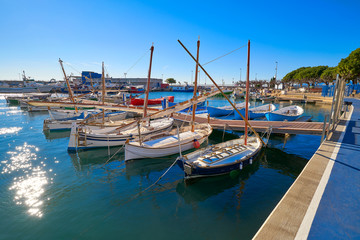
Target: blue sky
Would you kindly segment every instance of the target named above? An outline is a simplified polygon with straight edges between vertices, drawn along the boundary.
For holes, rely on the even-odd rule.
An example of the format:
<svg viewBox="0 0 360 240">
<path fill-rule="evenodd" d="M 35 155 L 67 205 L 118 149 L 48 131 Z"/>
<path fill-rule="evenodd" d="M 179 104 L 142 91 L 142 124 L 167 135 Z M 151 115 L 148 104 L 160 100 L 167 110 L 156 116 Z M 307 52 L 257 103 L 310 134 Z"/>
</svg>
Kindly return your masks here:
<svg viewBox="0 0 360 240">
<path fill-rule="evenodd" d="M 25 70 L 27 74 L 38 80 L 62 79 L 58 58 L 64 60 L 67 74 L 79 75 L 78 71 L 90 71 L 101 72 L 101 62 L 104 60 L 108 74 L 113 77 L 123 77 L 126 71 L 128 77 L 146 77 L 149 60 L 149 53 L 128 72 L 129 68 L 148 51 L 153 42 L 155 47 L 152 72 L 152 77 L 165 78 L 172 77 L 182 82 L 191 80 L 195 64 L 177 42 L 178 38 L 195 54 L 198 35 L 201 41 L 200 52 L 200 62 L 205 63 L 244 45 L 251 41 L 250 79 L 270 79 L 275 73 L 275 62 L 278 62 L 278 78 L 299 67 L 322 65 L 336 66 L 341 59 L 347 57 L 350 52 L 360 47 L 360 1 L 339 0 L 287 1 L 177 1 L 105 1 L 36 0 L 30 1 L 0 0 L 0 80 L 19 79 L 19 73 Z M 240 79 L 240 67 L 242 80 L 246 77 L 246 47 L 204 67 L 216 81 L 229 83 Z M 203 84 L 206 76 L 201 72 L 200 80 Z"/>
</svg>

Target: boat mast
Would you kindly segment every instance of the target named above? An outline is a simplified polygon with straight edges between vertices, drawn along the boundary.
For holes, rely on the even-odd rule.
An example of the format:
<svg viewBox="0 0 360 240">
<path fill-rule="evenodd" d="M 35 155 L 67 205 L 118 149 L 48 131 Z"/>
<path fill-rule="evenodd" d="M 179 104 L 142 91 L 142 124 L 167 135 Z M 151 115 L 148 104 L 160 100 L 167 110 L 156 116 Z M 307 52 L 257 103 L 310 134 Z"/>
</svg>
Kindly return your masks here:
<svg viewBox="0 0 360 240">
<path fill-rule="evenodd" d="M 245 113 L 245 119 L 246 119 L 245 124 L 244 135 L 245 133 L 244 144 L 247 145 L 247 141 L 248 133 L 247 134 L 248 126 L 248 112 L 249 94 L 249 79 L 250 61 L 250 40 L 248 40 L 248 50 L 247 67 L 246 90 L 246 97 L 245 102 L 246 100 Z"/>
<path fill-rule="evenodd" d="M 148 74 L 147 85 L 145 99 L 144 104 L 144 108 L 143 117 L 146 117 L 147 113 L 148 99 L 150 88 L 150 81 L 151 73 L 152 61 L 154 46 L 152 45 L 150 49 L 151 50 L 150 59 L 149 69 Z"/>
<path fill-rule="evenodd" d="M 196 63 L 195 76 L 194 91 L 193 98 L 195 99 L 197 96 L 197 87 L 198 69 L 198 63 L 197 63 Z M 194 126 L 195 118 L 196 108 L 197 104 L 196 103 L 192 105 L 192 117 L 191 124 L 192 122 L 191 131 L 194 132 Z M 200 36 L 197 42 L 197 56 L 196 60 L 197 62 L 199 61 L 199 54 L 200 40 Z"/>
<path fill-rule="evenodd" d="M 259 135 L 255 130 L 248 122 L 236 107 L 230 100 L 223 92 L 219 86 L 217 84 L 207 72 L 204 68 L 200 63 L 196 61 L 195 57 L 190 53 L 188 49 L 184 46 L 180 40 L 177 41 L 180 43 L 180 44 L 193 60 L 198 63 L 199 66 L 203 71 L 206 75 L 220 92 L 224 97 L 230 104 L 238 114 L 242 117 L 244 121 L 248 123 L 248 125 L 250 128 L 263 144 L 266 145 L 265 143 Z"/>
<path fill-rule="evenodd" d="M 71 101 L 74 103 L 75 103 L 74 97 L 73 94 L 69 81 L 67 77 L 62 63 L 64 62 L 59 58 L 59 62 L 61 66 L 66 82 L 68 89 Z M 75 106 L 75 111 L 78 112 L 77 106 Z"/>
<path fill-rule="evenodd" d="M 105 102 L 105 81 L 104 66 L 104 62 L 102 62 L 102 102 L 103 106 Z M 105 113 L 104 114 L 104 109 L 102 109 L 103 117 L 103 125 L 105 121 L 104 117 Z"/>
</svg>

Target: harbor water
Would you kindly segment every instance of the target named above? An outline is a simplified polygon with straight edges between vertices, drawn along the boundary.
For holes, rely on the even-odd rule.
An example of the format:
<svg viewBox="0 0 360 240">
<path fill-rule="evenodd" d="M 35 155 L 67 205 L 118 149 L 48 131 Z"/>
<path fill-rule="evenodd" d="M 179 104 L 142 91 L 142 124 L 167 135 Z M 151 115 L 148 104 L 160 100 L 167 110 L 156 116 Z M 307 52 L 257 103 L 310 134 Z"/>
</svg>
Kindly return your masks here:
<svg viewBox="0 0 360 240">
<path fill-rule="evenodd" d="M 0 239 L 251 239 L 302 170 L 320 144 L 320 136 L 304 135 L 291 135 L 284 146 L 284 136 L 272 136 L 268 148 L 262 150 L 254 162 L 241 171 L 221 176 L 201 179 L 187 184 L 183 181 L 184 174 L 176 165 L 154 186 L 148 190 L 144 191 L 160 177 L 176 159 L 176 155 L 159 159 L 146 159 L 124 163 L 124 154 L 121 149 L 109 162 L 110 157 L 118 151 L 120 147 L 92 150 L 69 154 L 67 150 L 69 131 L 64 131 L 51 133 L 43 132 L 43 122 L 48 116 L 47 112 L 31 113 L 22 110 L 17 106 L 9 106 L 2 96 L 0 102 L 0 190 L 1 194 L 0 215 Z M 323 121 L 324 116 L 330 112 L 330 106 L 304 104 L 305 114 L 313 116 L 313 121 Z M 214 131 L 209 140 L 209 145 L 239 137 L 240 133 Z M 191 98 L 192 93 L 175 93 L 155 92 L 150 94 L 150 98 L 173 95 L 177 103 Z M 223 98 L 209 99 L 209 105 L 214 106 L 230 105 Z"/>
</svg>

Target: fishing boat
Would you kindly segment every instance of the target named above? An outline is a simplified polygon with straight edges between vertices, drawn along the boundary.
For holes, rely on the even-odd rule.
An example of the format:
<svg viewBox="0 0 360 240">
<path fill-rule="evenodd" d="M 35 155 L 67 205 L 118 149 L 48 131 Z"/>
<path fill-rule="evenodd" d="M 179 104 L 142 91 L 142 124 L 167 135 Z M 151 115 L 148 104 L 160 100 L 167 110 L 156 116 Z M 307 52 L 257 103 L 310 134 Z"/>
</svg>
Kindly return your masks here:
<svg viewBox="0 0 360 240">
<path fill-rule="evenodd" d="M 44 93 L 48 93 L 52 90 L 54 89 L 54 85 L 49 84 L 47 85 L 40 83 L 36 82 L 33 78 L 27 77 L 26 78 L 25 71 L 23 71 L 23 82 L 17 87 L 10 86 L 9 84 L 5 84 L 0 87 L 0 93 L 38 93 L 36 92 Z"/>
<path fill-rule="evenodd" d="M 238 169 L 242 169 L 244 165 L 252 163 L 253 159 L 260 150 L 262 146 L 263 141 L 257 133 L 245 118 L 245 134 L 243 138 L 232 140 L 202 149 L 196 151 L 192 153 L 183 156 L 180 154 L 176 161 L 179 166 L 185 172 L 185 178 L 190 178 L 210 176 L 225 174 Z M 183 45 L 179 40 L 180 43 L 202 69 L 217 88 L 220 89 L 216 83 L 192 55 Z M 247 127 L 249 126 L 256 136 L 257 137 L 247 137 Z M 247 71 L 249 72 L 250 40 L 248 43 L 248 66 Z M 249 91 L 249 74 L 247 76 L 246 88 L 247 96 Z M 238 111 L 234 104 L 226 97 L 229 103 L 231 104 L 235 111 Z M 246 110 L 248 110 L 248 98 L 246 98 Z"/>
<path fill-rule="evenodd" d="M 177 133 L 176 128 L 169 132 L 162 132 L 156 135 L 150 135 L 146 137 L 140 141 L 138 140 L 125 143 L 125 161 L 136 159 L 156 158 L 176 154 L 180 151 L 186 151 L 193 148 L 198 147 L 205 141 L 212 132 L 212 127 L 208 124 L 200 124 L 195 126 L 194 131 L 191 131 L 191 126 L 188 126 L 183 129 L 179 129 L 179 133 Z"/>
<path fill-rule="evenodd" d="M 82 123 L 87 124 L 93 126 L 92 129 L 97 129 L 106 127 L 111 126 L 116 126 L 118 127 L 122 125 L 124 120 L 127 116 L 127 112 L 122 111 L 116 112 L 107 112 L 103 115 L 98 111 L 85 111 L 81 112 L 81 114 L 76 116 L 58 120 L 59 119 L 45 119 L 43 125 L 43 130 L 46 131 L 70 130 L 74 122 L 78 124 Z"/>
<path fill-rule="evenodd" d="M 282 121 L 286 120 L 289 121 L 293 121 L 300 117 L 304 112 L 304 109 L 301 107 L 296 105 L 292 105 L 292 106 L 285 107 L 275 111 L 266 113 L 265 115 L 268 121 Z"/>
<path fill-rule="evenodd" d="M 167 96 L 169 97 L 165 97 L 153 99 L 148 99 L 148 105 L 157 105 L 162 104 L 162 103 L 165 99 L 170 102 L 173 102 L 174 100 L 174 96 Z M 135 106 L 140 106 L 144 105 L 144 101 L 146 101 L 142 98 L 131 98 L 131 104 Z"/>
<path fill-rule="evenodd" d="M 256 155 L 260 152 L 262 145 L 261 140 L 257 137 L 248 137 L 246 146 L 244 143 L 244 138 L 232 140 L 228 141 L 204 148 L 177 158 L 177 164 L 185 172 L 185 179 L 200 177 L 205 177 L 226 174 L 234 170 L 241 170 L 245 166 L 252 163 Z"/>
<path fill-rule="evenodd" d="M 276 108 L 277 107 L 273 104 L 266 104 L 257 107 L 251 108 L 248 111 L 248 119 L 254 119 L 264 117 L 266 113 L 274 111 Z M 234 117 L 236 120 L 240 120 L 242 119 L 238 113 L 236 112 L 235 111 Z M 245 115 L 245 109 L 241 109 L 240 112 L 244 117 Z"/>
<path fill-rule="evenodd" d="M 209 113 L 211 117 L 225 116 L 230 115 L 234 113 L 234 110 L 232 106 L 217 107 L 213 107 L 209 106 L 207 107 L 208 113 Z M 241 109 L 245 108 L 246 104 L 247 103 L 244 102 L 236 104 L 237 109 Z"/>
<path fill-rule="evenodd" d="M 175 92 L 193 92 L 194 90 L 194 88 L 188 85 L 184 86 L 172 86 L 172 91 Z"/>
<path fill-rule="evenodd" d="M 145 136 L 149 134 L 152 134 L 165 131 L 171 129 L 174 121 L 172 118 L 163 118 L 159 119 L 156 119 L 149 122 L 143 122 L 139 123 L 139 128 L 136 121 L 132 121 L 129 125 L 125 125 L 124 127 L 108 127 L 100 129 L 95 129 L 87 125 L 83 125 L 77 126 L 75 122 L 71 128 L 70 138 L 68 146 L 68 151 L 73 152 L 82 149 L 82 150 L 101 147 L 105 147 L 120 146 L 125 144 L 126 140 L 130 139 L 134 139 L 140 135 Z"/>
<path fill-rule="evenodd" d="M 235 89 L 232 93 L 231 96 L 232 98 L 237 99 L 243 98 L 245 97 L 245 93 L 244 91 L 239 89 Z"/>
<path fill-rule="evenodd" d="M 140 85 L 136 86 L 130 86 L 129 92 L 132 93 L 144 93 L 145 91 L 144 87 L 143 85 Z"/>
<path fill-rule="evenodd" d="M 222 95 L 221 93 L 214 96 L 216 98 L 223 98 L 223 94 L 228 95 L 231 95 L 233 92 L 233 90 L 229 89 L 225 89 L 224 91 L 223 89 L 223 93 Z"/>
<path fill-rule="evenodd" d="M 88 112 L 87 110 L 80 110 L 80 109 L 76 111 L 74 110 L 55 109 L 53 110 L 48 110 L 50 117 L 53 120 L 61 120 L 66 119 L 68 120 L 80 118 L 80 119 L 84 119 L 86 116 Z M 96 113 L 98 113 L 100 112 L 98 109 Z M 83 115 L 82 116 L 82 117 L 79 116 Z"/>
<path fill-rule="evenodd" d="M 136 159 L 154 158 L 161 157 L 171 155 L 194 148 L 198 148 L 208 137 L 212 132 L 212 127 L 208 124 L 203 124 L 195 125 L 194 123 L 197 105 L 197 102 L 191 105 L 192 110 L 192 118 L 191 125 L 184 129 L 177 129 L 177 132 L 173 131 L 169 132 L 162 132 L 160 135 L 151 137 L 150 139 L 143 139 L 140 137 L 136 140 L 132 141 L 128 141 L 125 145 L 125 161 Z M 197 98 L 197 80 L 198 74 L 195 74 L 195 80 L 192 100 Z M 198 39 L 197 46 L 197 56 L 199 56 L 199 50 L 200 42 Z M 196 65 L 195 73 L 198 73 L 198 65 Z M 175 107 L 171 110 L 175 111 Z"/>
<path fill-rule="evenodd" d="M 262 103 L 271 102 L 272 102 L 277 98 L 274 96 L 262 96 L 264 97 L 260 97 L 260 101 L 262 101 Z"/>
</svg>

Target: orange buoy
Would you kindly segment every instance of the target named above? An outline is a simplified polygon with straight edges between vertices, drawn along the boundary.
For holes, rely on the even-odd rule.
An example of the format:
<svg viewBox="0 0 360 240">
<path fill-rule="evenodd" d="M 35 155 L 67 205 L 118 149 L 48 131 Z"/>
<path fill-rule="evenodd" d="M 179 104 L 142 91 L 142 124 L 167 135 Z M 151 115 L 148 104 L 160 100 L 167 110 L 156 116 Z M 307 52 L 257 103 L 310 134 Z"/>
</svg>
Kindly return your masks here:
<svg viewBox="0 0 360 240">
<path fill-rule="evenodd" d="M 193 142 L 194 149 L 195 147 L 196 149 L 200 147 L 200 144 L 198 140 L 196 139 L 194 139 Z"/>
</svg>

